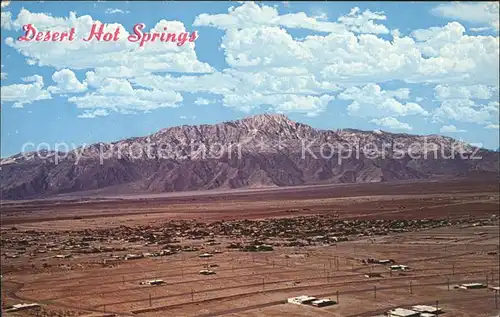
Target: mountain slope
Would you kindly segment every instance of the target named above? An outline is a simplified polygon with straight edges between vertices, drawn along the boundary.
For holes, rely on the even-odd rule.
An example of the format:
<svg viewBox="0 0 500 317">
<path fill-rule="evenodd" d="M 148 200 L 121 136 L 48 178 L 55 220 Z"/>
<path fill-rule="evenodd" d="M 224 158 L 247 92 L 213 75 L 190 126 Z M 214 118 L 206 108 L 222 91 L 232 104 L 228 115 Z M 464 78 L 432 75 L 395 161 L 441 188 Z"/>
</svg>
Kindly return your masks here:
<svg viewBox="0 0 500 317">
<path fill-rule="evenodd" d="M 48 152 L 19 154 L 2 160 L 0 190 L 3 199 L 23 199 L 49 196 L 57 194 L 111 187 L 126 184 L 138 192 L 159 192 L 207 189 L 297 185 L 327 183 L 382 182 L 394 180 L 404 180 L 462 176 L 472 172 L 498 172 L 498 152 L 478 150 L 449 138 L 435 135 L 421 136 L 373 131 L 346 130 L 336 131 L 314 129 L 310 126 L 292 121 L 285 116 L 265 114 L 213 125 L 183 126 L 168 128 L 148 136 L 133 138 L 107 144 L 95 144 L 65 153 Z M 479 155 L 482 159 L 471 159 Z"/>
</svg>

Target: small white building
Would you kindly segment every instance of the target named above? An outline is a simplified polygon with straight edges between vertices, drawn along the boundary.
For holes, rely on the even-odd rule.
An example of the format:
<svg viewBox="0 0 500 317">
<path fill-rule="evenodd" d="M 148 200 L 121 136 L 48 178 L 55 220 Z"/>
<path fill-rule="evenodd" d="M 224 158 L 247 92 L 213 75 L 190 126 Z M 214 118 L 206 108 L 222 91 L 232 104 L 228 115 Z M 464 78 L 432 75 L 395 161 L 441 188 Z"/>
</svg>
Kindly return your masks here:
<svg viewBox="0 0 500 317">
<path fill-rule="evenodd" d="M 409 267 L 404 265 L 391 265 L 390 268 L 390 270 L 397 271 L 405 271 L 409 270 Z"/>
<path fill-rule="evenodd" d="M 120 262 L 122 260 L 118 258 L 110 258 L 108 259 L 103 259 L 103 264 L 116 264 Z"/>
<path fill-rule="evenodd" d="M 336 302 L 328 298 L 324 298 L 326 299 L 321 299 L 312 301 L 312 305 L 318 307 L 323 307 L 332 305 L 336 304 Z"/>
<path fill-rule="evenodd" d="M 412 306 L 412 310 L 423 313 L 441 313 L 442 311 L 439 307 L 426 305 L 414 305 L 416 306 Z"/>
<path fill-rule="evenodd" d="M 394 309 L 389 311 L 388 314 L 389 316 L 394 317 L 418 317 L 420 316 L 420 312 L 415 311 L 407 309 L 401 308 L 396 308 Z"/>
<path fill-rule="evenodd" d="M 304 305 L 302 304 L 309 304 L 317 300 L 317 299 L 318 298 L 305 295 L 302 295 L 300 296 L 286 299 L 288 303 Z"/>
<path fill-rule="evenodd" d="M 485 284 L 484 286 L 482 283 L 468 283 L 464 284 L 460 284 L 459 287 L 459 288 L 464 289 L 476 289 L 485 288 Z"/>
<path fill-rule="evenodd" d="M 156 280 L 151 280 L 142 282 L 139 284 L 144 285 L 161 285 L 165 283 L 163 280 L 159 279 L 154 279 Z"/>
<path fill-rule="evenodd" d="M 59 255 L 55 255 L 54 258 L 64 259 L 67 258 L 71 258 L 72 255 L 70 254 L 57 254 Z"/>
<path fill-rule="evenodd" d="M 144 257 L 143 254 L 127 254 L 124 258 L 126 259 L 124 260 L 129 260 L 140 259 Z"/>
<path fill-rule="evenodd" d="M 199 257 L 202 258 L 208 258 L 213 256 L 212 254 L 208 253 L 202 253 L 204 254 L 200 254 Z"/>
<path fill-rule="evenodd" d="M 8 312 L 12 312 L 24 310 L 31 309 L 39 308 L 41 307 L 40 304 L 34 303 L 23 303 L 19 304 L 15 304 L 10 308 L 5 311 Z"/>
</svg>

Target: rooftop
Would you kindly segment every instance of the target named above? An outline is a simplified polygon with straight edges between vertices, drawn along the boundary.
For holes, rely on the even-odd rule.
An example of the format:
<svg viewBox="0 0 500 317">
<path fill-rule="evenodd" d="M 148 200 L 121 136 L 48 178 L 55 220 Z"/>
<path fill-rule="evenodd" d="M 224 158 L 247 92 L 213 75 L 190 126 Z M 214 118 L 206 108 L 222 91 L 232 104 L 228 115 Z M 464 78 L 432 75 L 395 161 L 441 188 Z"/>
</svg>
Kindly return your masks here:
<svg viewBox="0 0 500 317">
<path fill-rule="evenodd" d="M 416 306 L 412 306 L 412 310 L 420 312 L 426 312 L 430 313 L 437 312 L 441 311 L 441 309 L 434 306 L 424 305 L 414 305 Z"/>
<path fill-rule="evenodd" d="M 325 299 L 319 299 L 314 301 L 313 303 L 319 303 L 328 302 L 332 302 L 332 300 L 327 298 L 323 298 Z"/>
<path fill-rule="evenodd" d="M 397 308 L 390 311 L 390 316 L 405 317 L 421 316 L 420 315 L 420 313 L 412 310 L 401 308 Z"/>
</svg>

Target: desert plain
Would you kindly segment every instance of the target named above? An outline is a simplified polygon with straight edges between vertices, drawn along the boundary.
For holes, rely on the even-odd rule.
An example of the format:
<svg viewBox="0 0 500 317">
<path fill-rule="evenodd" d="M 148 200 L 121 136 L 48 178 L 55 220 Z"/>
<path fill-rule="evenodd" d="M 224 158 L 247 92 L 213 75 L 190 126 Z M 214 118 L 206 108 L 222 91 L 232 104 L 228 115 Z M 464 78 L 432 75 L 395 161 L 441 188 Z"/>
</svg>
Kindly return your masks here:
<svg viewBox="0 0 500 317">
<path fill-rule="evenodd" d="M 1 250 L 2 254 L 2 308 L 4 316 L 199 316 L 257 317 L 262 316 L 324 316 L 361 317 L 380 316 L 394 308 L 410 308 L 415 305 L 438 306 L 444 317 L 486 317 L 499 316 L 499 185 L 497 180 L 478 178 L 415 182 L 329 185 L 249 190 L 116 197 L 94 194 L 29 201 L 2 202 Z M 324 307 L 287 303 L 287 299 L 301 295 L 332 299 L 336 304 Z M 38 303 L 36 308 L 10 312 L 9 308 L 18 303 Z M 482 289 L 463 289 L 457 285 L 480 282 Z M 408 269 L 391 269 L 391 265 L 401 265 Z M 158 286 L 143 282 L 161 280 Z"/>
</svg>

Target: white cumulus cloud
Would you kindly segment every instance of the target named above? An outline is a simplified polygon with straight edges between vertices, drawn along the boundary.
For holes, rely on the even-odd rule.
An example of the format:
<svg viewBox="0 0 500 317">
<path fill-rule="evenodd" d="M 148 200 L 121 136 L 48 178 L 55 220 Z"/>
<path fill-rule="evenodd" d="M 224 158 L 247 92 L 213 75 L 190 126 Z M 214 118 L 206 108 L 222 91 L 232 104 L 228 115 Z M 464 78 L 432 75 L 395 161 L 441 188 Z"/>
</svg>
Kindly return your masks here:
<svg viewBox="0 0 500 317">
<path fill-rule="evenodd" d="M 269 106 L 272 112 L 283 113 L 291 113 L 293 112 L 306 114 L 308 116 L 315 116 L 324 111 L 330 101 L 334 100 L 334 96 L 329 95 L 315 96 L 303 96 L 287 94 L 277 95 L 265 95 L 258 93 L 251 93 L 246 95 L 236 94 L 230 94 L 224 95 L 223 102 L 224 106 L 238 109 L 241 111 L 248 112 L 261 106 Z"/>
<path fill-rule="evenodd" d="M 43 77 L 36 75 L 25 77 L 21 79 L 27 84 L 16 84 L 4 86 L 1 87 L 1 98 L 2 102 L 12 102 L 14 107 L 18 108 L 22 108 L 26 104 L 30 104 L 35 101 L 51 99 L 51 94 L 44 88 L 44 84 Z"/>
<path fill-rule="evenodd" d="M 41 66 L 49 66 L 59 69 L 65 68 L 74 69 L 93 69 L 104 67 L 108 69 L 115 69 L 127 68 L 131 73 L 142 74 L 153 72 L 192 72 L 201 73 L 213 71 L 212 67 L 206 63 L 198 61 L 194 48 L 196 43 L 187 41 L 182 47 L 173 42 L 157 42 L 145 44 L 148 49 L 141 48 L 138 43 L 134 43 L 127 40 L 129 33 L 123 25 L 115 23 L 105 24 L 104 32 L 114 32 L 118 27 L 120 31 L 119 41 L 112 41 L 108 42 L 95 40 L 87 42 L 80 39 L 87 37 L 93 24 L 99 22 L 88 15 L 78 17 L 75 12 L 70 12 L 68 17 L 55 17 L 40 13 L 33 13 L 23 8 L 16 19 L 4 19 L 2 15 L 2 28 L 19 30 L 25 24 L 30 23 L 36 26 L 39 31 L 45 31 L 49 30 L 62 32 L 74 27 L 76 31 L 76 37 L 80 40 L 63 42 L 56 46 L 49 42 L 21 42 L 10 37 L 6 39 L 5 43 L 15 49 L 26 57 L 28 63 Z M 165 27 L 171 32 L 187 32 L 182 22 L 161 20 L 148 31 L 164 32 Z"/>
<path fill-rule="evenodd" d="M 484 84 L 495 85 L 498 81 L 498 72 L 491 71 L 498 68 L 498 38 L 490 36 L 468 36 L 464 34 L 465 30 L 459 23 L 454 22 L 442 27 L 414 31 L 411 36 L 396 37 L 392 40 L 386 40 L 374 34 L 357 34 L 346 30 L 328 34 L 307 36 L 304 40 L 295 39 L 286 29 L 274 26 L 264 25 L 253 27 L 230 28 L 225 31 L 221 46 L 225 53 L 227 63 L 233 68 L 248 71 L 267 70 L 277 68 L 291 68 L 302 69 L 315 76 L 317 80 L 340 84 L 360 84 L 377 83 L 398 80 L 414 83 L 452 83 L 461 82 L 470 84 Z"/>
<path fill-rule="evenodd" d="M 0 79 L 3 80 L 7 79 L 8 74 L 5 72 L 1 72 L 0 75 Z M 1 68 L 4 68 L 4 66 L 2 63 Z"/>
<path fill-rule="evenodd" d="M 198 61 L 194 48 L 196 43 L 187 41 L 182 47 L 173 42 L 166 42 L 147 43 L 145 48 L 141 48 L 138 43 L 134 43 L 127 40 L 129 34 L 123 25 L 115 23 L 105 24 L 104 30 L 112 32 L 118 28 L 121 34 L 119 40 L 115 42 L 94 41 L 86 42 L 81 39 L 88 35 L 93 24 L 100 24 L 89 15 L 78 16 L 72 11 L 65 17 L 56 17 L 41 13 L 33 13 L 23 8 L 14 20 L 9 12 L 2 12 L 2 28 L 10 30 L 20 30 L 23 25 L 30 23 L 34 25 L 41 31 L 66 31 L 75 27 L 77 40 L 70 42 L 62 42 L 55 46 L 49 42 L 21 42 L 10 37 L 5 39 L 5 43 L 24 55 L 28 64 L 33 65 L 53 67 L 57 70 L 52 77 L 56 85 L 42 91 L 43 84 L 24 85 L 16 88 L 28 89 L 39 96 L 29 98 L 22 94 L 11 92 L 16 86 L 2 87 L 2 96 L 6 95 L 4 101 L 13 102 L 18 106 L 36 100 L 46 99 L 50 97 L 50 92 L 58 94 L 84 92 L 89 86 L 96 89 L 82 96 L 67 99 L 81 108 L 97 107 L 115 111 L 126 112 L 145 111 L 162 107 L 175 106 L 182 100 L 182 96 L 177 92 L 166 89 L 132 89 L 132 93 L 111 95 L 107 93 L 114 81 L 105 81 L 101 79 L 129 78 L 156 73 L 210 73 L 215 71 L 208 63 Z M 170 32 L 178 33 L 187 31 L 182 22 L 161 20 L 149 31 L 164 32 L 165 28 Z M 80 82 L 76 77 L 73 70 L 89 69 L 86 82 Z M 97 80 L 102 80 L 99 86 Z M 129 82 L 124 79 L 121 83 Z"/>
<path fill-rule="evenodd" d="M 402 102 L 409 98 L 409 89 L 402 88 L 394 91 L 386 90 L 382 90 L 381 87 L 375 84 L 370 84 L 360 88 L 358 87 L 352 87 L 347 89 L 340 94 L 338 98 L 344 100 L 354 100 L 347 108 L 349 114 L 353 116 L 369 117 L 392 116 L 424 115 L 428 115 L 428 112 L 422 108 L 419 104 L 411 102 Z"/>
<path fill-rule="evenodd" d="M 131 12 L 126 10 L 126 11 L 116 8 L 107 8 L 105 11 L 106 14 L 127 14 Z"/>
<path fill-rule="evenodd" d="M 441 4 L 430 10 L 433 14 L 447 18 L 470 22 L 484 25 L 488 25 L 495 30 L 499 29 L 499 2 L 449 2 L 451 3 Z"/>
<path fill-rule="evenodd" d="M 499 113 L 499 103 L 492 99 L 498 99 L 498 86 L 487 86 L 483 85 L 461 86 L 437 85 L 434 89 L 436 100 L 441 102 L 440 106 L 434 111 L 434 120 L 441 122 L 452 120 L 459 122 L 466 122 L 471 123 L 484 124 L 498 119 Z"/>
<path fill-rule="evenodd" d="M 435 95 L 438 100 L 453 99 L 489 99 L 497 95 L 498 97 L 498 87 L 481 85 L 465 86 L 437 85 L 434 89 Z"/>
<path fill-rule="evenodd" d="M 48 91 L 55 94 L 59 94 L 74 93 L 83 92 L 87 90 L 87 83 L 81 83 L 76 77 L 75 73 L 68 69 L 64 69 L 55 72 L 52 76 L 53 81 L 56 83 L 56 86 L 52 86 L 48 87 Z"/>
<path fill-rule="evenodd" d="M 490 27 L 480 27 L 476 28 L 470 28 L 469 30 L 472 32 L 482 32 L 487 31 L 491 29 Z"/>
<path fill-rule="evenodd" d="M 492 121 L 497 121 L 499 116 L 499 102 L 490 102 L 486 104 L 478 104 L 471 100 L 465 99 L 448 99 L 443 101 L 439 107 L 434 112 L 434 119 L 439 122 L 445 122 L 451 120 L 459 122 L 475 123 L 480 124 L 485 124 Z"/>
<path fill-rule="evenodd" d="M 443 133 L 451 133 L 466 132 L 466 130 L 460 129 L 453 125 L 444 125 L 440 128 L 440 132 Z"/>
<path fill-rule="evenodd" d="M 57 70 L 87 70 L 86 81 L 64 79 L 69 91 L 83 89 L 82 85 L 88 85 L 85 96 L 73 96 L 68 99 L 81 108 L 126 112 L 145 111 L 162 107 L 178 106 L 183 99 L 182 94 L 206 93 L 221 101 L 224 106 L 243 111 L 265 108 L 277 112 L 295 112 L 313 116 L 322 113 L 335 99 L 350 100 L 349 115 L 373 118 L 397 118 L 405 116 L 429 116 L 431 98 L 425 98 L 425 110 L 420 104 L 423 96 L 410 96 L 409 88 L 383 90 L 384 84 L 397 82 L 401 86 L 411 87 L 412 92 L 421 91 L 422 85 L 435 84 L 435 99 L 441 103 L 439 109 L 432 111 L 433 118 L 440 121 L 469 119 L 484 125 L 494 122 L 495 105 L 489 103 L 498 93 L 499 48 L 497 35 L 469 36 L 463 25 L 456 21 L 410 32 L 403 28 L 389 30 L 385 24 L 389 17 L 384 13 L 354 8 L 337 16 L 318 14 L 312 16 L 302 12 L 278 11 L 279 7 L 242 1 L 226 12 L 198 15 L 194 22 L 194 27 L 213 27 L 223 31 L 220 49 L 229 68 L 218 70 L 197 58 L 194 42 L 180 47 L 172 43 L 150 43 L 143 49 L 125 39 L 128 33 L 121 24 L 108 24 L 105 29 L 111 31 L 118 27 L 122 32 L 122 39 L 116 43 L 76 41 L 72 43 L 61 43 L 56 48 L 49 43 L 23 43 L 11 38 L 5 42 L 26 57 L 30 65 L 48 66 Z M 41 13 L 33 13 L 23 9 L 14 19 L 9 12 L 2 12 L 2 29 L 18 30 L 27 22 L 35 24 L 42 30 L 65 30 L 74 26 L 79 36 L 87 35 L 92 24 L 97 21 L 90 16 L 77 16 L 74 12 L 60 18 Z M 186 31 L 185 25 L 179 21 L 162 21 L 150 26 L 155 30 Z M 300 39 L 294 35 L 294 29 L 305 29 L 308 35 Z M 207 103 L 198 99 L 194 104 Z M 477 20 L 488 21 L 483 17 Z"/>
<path fill-rule="evenodd" d="M 387 19 L 382 13 L 374 13 L 369 10 L 360 13 L 359 8 L 355 8 L 346 16 L 338 18 L 338 22 L 331 22 L 325 21 L 327 17 L 324 15 L 313 17 L 308 16 L 303 12 L 280 15 L 275 7 L 265 6 L 267 5 L 260 6 L 254 2 L 248 1 L 237 7 L 230 7 L 227 14 L 200 14 L 194 21 L 194 26 L 210 26 L 225 30 L 240 28 L 255 28 L 269 26 L 276 27 L 299 28 L 322 32 L 341 32 L 348 30 L 360 33 L 388 33 L 389 31 L 385 26 L 376 24 L 374 21 Z"/>
<path fill-rule="evenodd" d="M 407 123 L 401 122 L 395 118 L 393 117 L 385 117 L 381 118 L 376 118 L 371 120 L 370 122 L 374 123 L 382 127 L 384 127 L 395 130 L 412 130 L 412 126 Z"/>
<path fill-rule="evenodd" d="M 82 113 L 83 114 L 78 115 L 79 118 L 83 118 L 88 119 L 99 117 L 108 116 L 109 114 L 109 112 L 107 110 L 103 109 L 98 109 L 94 110 L 87 110 Z"/>
<path fill-rule="evenodd" d="M 198 97 L 194 102 L 194 104 L 201 105 L 207 105 L 211 104 L 215 102 L 214 100 L 210 100 L 203 98 Z"/>
<path fill-rule="evenodd" d="M 180 94 L 173 91 L 169 91 L 154 89 L 149 90 L 145 89 L 135 89 L 127 79 L 118 79 L 110 78 L 104 80 L 99 88 L 94 92 L 85 94 L 84 96 L 74 96 L 69 98 L 68 101 L 76 104 L 78 108 L 92 108 L 105 109 L 124 113 L 145 112 L 155 109 L 167 107 L 179 107 L 178 103 L 184 100 Z"/>
<path fill-rule="evenodd" d="M 337 19 L 339 22 L 343 24 L 351 31 L 362 33 L 387 34 L 389 31 L 385 26 L 380 24 L 377 24 L 373 21 L 382 20 L 387 20 L 386 16 L 380 12 L 372 12 L 368 9 L 360 14 L 360 10 L 358 7 L 354 7 L 347 16 L 343 16 Z"/>
</svg>

